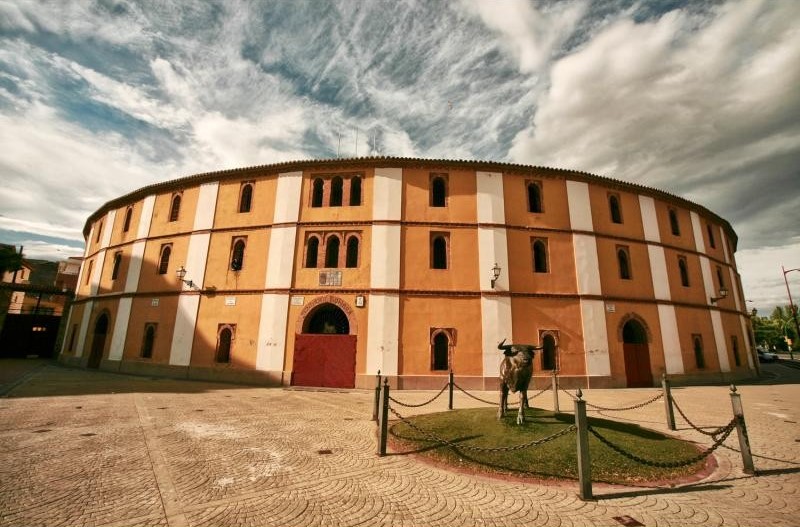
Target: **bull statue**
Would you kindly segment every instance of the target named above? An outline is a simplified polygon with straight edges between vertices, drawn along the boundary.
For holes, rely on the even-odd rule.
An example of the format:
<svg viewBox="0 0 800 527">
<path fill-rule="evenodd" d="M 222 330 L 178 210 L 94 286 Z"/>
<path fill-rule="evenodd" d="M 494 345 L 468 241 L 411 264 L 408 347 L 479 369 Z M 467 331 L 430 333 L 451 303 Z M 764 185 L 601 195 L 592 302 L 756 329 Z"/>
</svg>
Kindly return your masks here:
<svg viewBox="0 0 800 527">
<path fill-rule="evenodd" d="M 536 351 L 544 348 L 538 346 L 517 344 L 518 345 L 505 344 L 505 338 L 497 347 L 503 351 L 504 356 L 500 365 L 501 393 L 500 406 L 498 412 L 498 419 L 504 417 L 508 407 L 508 391 L 519 393 L 519 407 L 516 422 L 520 425 L 524 423 L 524 410 L 528 405 L 527 392 L 533 371 L 533 359 Z"/>
</svg>

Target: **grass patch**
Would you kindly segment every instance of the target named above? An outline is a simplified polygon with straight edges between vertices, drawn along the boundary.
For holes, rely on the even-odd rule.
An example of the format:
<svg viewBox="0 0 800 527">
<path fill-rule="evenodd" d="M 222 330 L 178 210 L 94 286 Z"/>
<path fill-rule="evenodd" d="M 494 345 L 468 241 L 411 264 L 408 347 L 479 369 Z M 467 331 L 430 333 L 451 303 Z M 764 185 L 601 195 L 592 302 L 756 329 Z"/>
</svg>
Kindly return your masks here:
<svg viewBox="0 0 800 527">
<path fill-rule="evenodd" d="M 487 452 L 467 450 L 457 446 L 497 447 L 518 445 L 549 436 L 574 424 L 574 417 L 570 414 L 560 414 L 535 408 L 526 410 L 526 422 L 521 427 L 515 423 L 516 411 L 512 411 L 501 421 L 496 420 L 496 408 L 475 408 L 415 416 L 409 420 L 420 428 L 457 445 L 453 447 L 438 444 L 401 421 L 390 426 L 390 438 L 397 452 L 415 452 L 440 462 L 484 473 L 507 474 L 540 478 L 577 479 L 576 435 L 573 431 L 544 444 L 510 452 Z M 687 460 L 699 455 L 695 444 L 666 436 L 633 424 L 589 417 L 589 424 L 608 440 L 632 454 L 650 461 L 670 462 Z M 592 480 L 611 483 L 630 484 L 652 481 L 669 481 L 695 474 L 705 466 L 705 460 L 680 468 L 660 468 L 635 462 L 609 448 L 590 433 L 589 440 Z"/>
</svg>

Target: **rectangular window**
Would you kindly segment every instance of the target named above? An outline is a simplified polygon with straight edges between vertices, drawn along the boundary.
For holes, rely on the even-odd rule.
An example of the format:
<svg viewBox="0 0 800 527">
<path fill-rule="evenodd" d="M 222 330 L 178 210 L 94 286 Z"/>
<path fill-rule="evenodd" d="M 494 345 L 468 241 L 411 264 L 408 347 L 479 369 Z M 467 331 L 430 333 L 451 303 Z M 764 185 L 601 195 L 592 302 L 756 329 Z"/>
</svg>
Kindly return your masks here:
<svg viewBox="0 0 800 527">
<path fill-rule="evenodd" d="M 532 245 L 533 263 L 533 269 L 534 273 L 549 273 L 549 267 L 548 240 L 545 238 L 532 238 L 531 241 Z"/>
<path fill-rule="evenodd" d="M 122 258 L 122 252 L 116 252 L 114 255 L 111 276 L 111 280 L 116 280 L 118 276 L 120 266 Z"/>
<path fill-rule="evenodd" d="M 89 283 L 93 268 L 93 259 L 88 262 L 87 270 L 86 268 L 85 284 L 89 284 Z"/>
</svg>

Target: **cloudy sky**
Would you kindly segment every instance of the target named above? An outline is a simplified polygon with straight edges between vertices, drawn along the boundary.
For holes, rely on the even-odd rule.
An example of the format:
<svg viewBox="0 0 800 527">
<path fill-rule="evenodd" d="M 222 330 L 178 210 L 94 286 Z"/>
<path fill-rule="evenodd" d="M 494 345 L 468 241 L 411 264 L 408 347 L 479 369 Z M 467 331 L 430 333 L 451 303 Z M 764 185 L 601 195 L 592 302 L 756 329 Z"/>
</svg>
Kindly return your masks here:
<svg viewBox="0 0 800 527">
<path fill-rule="evenodd" d="M 0 241 L 25 246 L 26 256 L 56 258 L 82 253 L 82 228 L 87 216 L 105 202 L 144 185 L 206 171 L 300 159 L 372 155 L 494 160 L 582 170 L 666 190 L 702 204 L 730 221 L 739 236 L 737 259 L 747 295 L 762 312 L 787 299 L 780 266 L 800 267 L 800 0 L 756 0 L 717 2 L 656 0 L 534 1 L 526 0 L 237 2 L 233 1 L 0 1 Z M 793 293 L 800 297 L 800 272 L 789 273 Z"/>
</svg>

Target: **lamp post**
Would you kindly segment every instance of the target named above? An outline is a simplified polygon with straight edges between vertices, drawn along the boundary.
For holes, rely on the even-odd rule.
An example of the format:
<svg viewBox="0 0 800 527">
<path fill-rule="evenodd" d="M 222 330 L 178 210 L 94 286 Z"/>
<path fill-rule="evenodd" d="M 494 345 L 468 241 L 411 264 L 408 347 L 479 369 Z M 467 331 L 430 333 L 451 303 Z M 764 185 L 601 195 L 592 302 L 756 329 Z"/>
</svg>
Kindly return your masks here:
<svg viewBox="0 0 800 527">
<path fill-rule="evenodd" d="M 501 269 L 497 263 L 495 263 L 492 269 L 492 271 L 491 288 L 494 289 L 495 285 L 495 284 L 501 273 Z"/>
<path fill-rule="evenodd" d="M 186 284 L 190 289 L 196 290 L 200 289 L 194 283 L 191 279 L 187 280 L 185 278 L 187 272 L 185 268 L 181 265 L 176 271 L 177 278 L 182 282 Z"/>
<path fill-rule="evenodd" d="M 727 297 L 728 293 L 728 290 L 723 286 L 721 286 L 719 290 L 719 296 L 714 297 L 710 297 L 709 299 L 711 304 L 716 304 L 716 302 Z"/>
<path fill-rule="evenodd" d="M 797 334 L 797 338 L 800 339 L 800 325 L 797 318 L 797 309 L 793 302 L 790 289 L 788 283 L 786 275 L 790 272 L 795 271 L 800 271 L 800 268 L 786 269 L 782 266 L 781 266 L 785 282 L 790 303 L 790 310 Z M 793 360 L 793 356 L 792 345 L 789 346 L 790 359 Z"/>
</svg>

